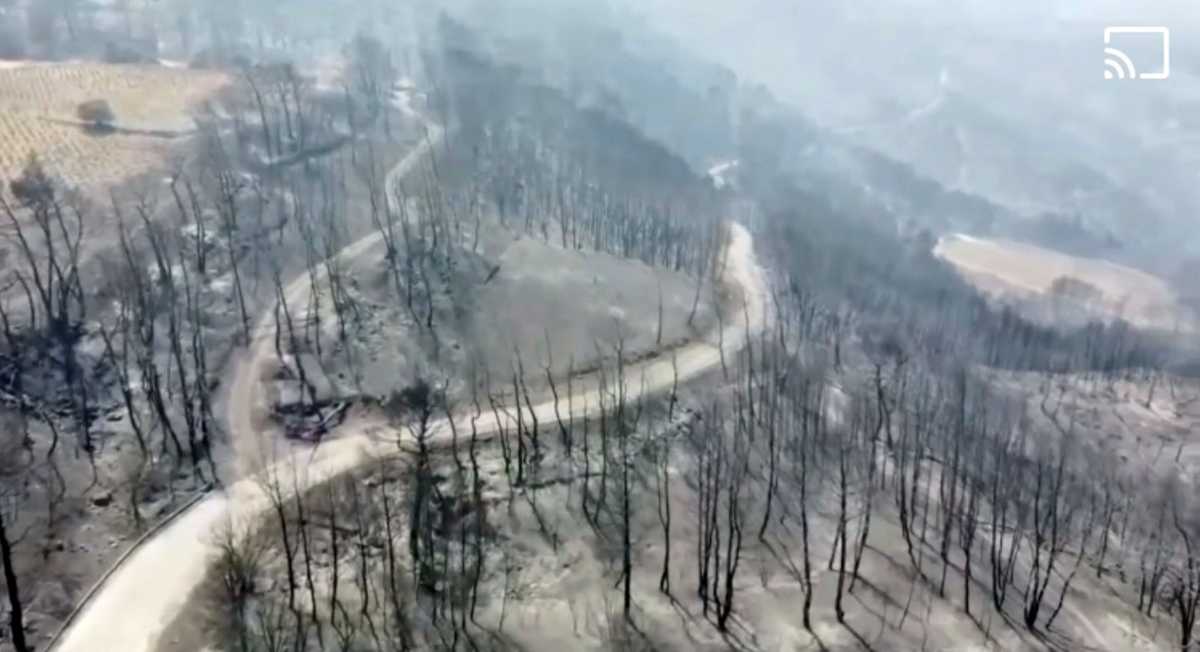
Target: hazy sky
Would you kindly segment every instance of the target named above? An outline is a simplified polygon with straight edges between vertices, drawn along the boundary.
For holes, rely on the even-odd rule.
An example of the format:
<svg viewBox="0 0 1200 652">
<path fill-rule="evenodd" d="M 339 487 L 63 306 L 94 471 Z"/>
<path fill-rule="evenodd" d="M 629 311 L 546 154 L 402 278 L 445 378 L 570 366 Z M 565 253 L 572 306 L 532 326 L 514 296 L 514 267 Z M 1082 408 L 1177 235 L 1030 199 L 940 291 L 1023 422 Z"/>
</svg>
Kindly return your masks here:
<svg viewBox="0 0 1200 652">
<path fill-rule="evenodd" d="M 822 73 L 848 63 L 863 63 L 864 72 L 886 77 L 890 68 L 921 62 L 929 54 L 949 47 L 1000 63 L 1012 61 L 1012 78 L 1019 81 L 1028 60 L 1056 66 L 1076 65 L 1093 80 L 1103 79 L 1103 27 L 1109 25 L 1164 25 L 1171 29 L 1177 69 L 1200 69 L 1192 53 L 1200 53 L 1200 0 L 825 0 L 740 0 L 735 2 L 707 0 L 637 0 L 632 11 L 645 12 L 657 26 L 689 46 L 737 70 L 741 75 L 770 83 L 782 96 L 805 97 L 796 91 L 807 82 L 802 73 Z M 931 80 L 937 77 L 939 65 L 932 65 Z M 1062 80 L 1074 86 L 1074 79 Z"/>
<path fill-rule="evenodd" d="M 946 184 L 1000 200 L 1027 214 L 1054 207 L 1068 212 L 1103 213 L 1105 197 L 1076 203 L 1069 183 L 1059 191 L 1045 180 L 1059 170 L 1087 168 L 1154 209 L 1161 219 L 1159 232 L 1176 244 L 1200 215 L 1200 0 L 616 0 L 700 56 L 730 66 L 744 80 L 761 82 L 816 122 L 908 162 Z M 1171 32 L 1171 76 L 1168 80 L 1105 81 L 1104 27 L 1117 25 L 1166 26 Z M 1161 59 L 1154 40 L 1121 42 L 1142 71 L 1156 70 Z M 1141 216 L 1121 214 L 1121 219 L 1138 220 Z"/>
</svg>

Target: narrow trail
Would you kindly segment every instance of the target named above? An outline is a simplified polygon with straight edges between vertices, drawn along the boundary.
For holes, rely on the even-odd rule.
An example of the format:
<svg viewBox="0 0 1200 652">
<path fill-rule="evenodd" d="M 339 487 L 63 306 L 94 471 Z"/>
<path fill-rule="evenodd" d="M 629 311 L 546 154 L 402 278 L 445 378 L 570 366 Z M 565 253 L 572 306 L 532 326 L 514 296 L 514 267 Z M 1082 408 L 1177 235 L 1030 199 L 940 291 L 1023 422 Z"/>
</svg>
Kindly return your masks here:
<svg viewBox="0 0 1200 652">
<path fill-rule="evenodd" d="M 304 489 L 350 471 L 374 459 L 397 455 L 416 446 L 414 442 L 380 439 L 368 424 L 349 423 L 317 448 L 280 444 L 278 437 L 260 438 L 256 422 L 263 369 L 272 356 L 273 310 L 269 310 L 259 320 L 248 356 L 235 368 L 227 416 L 241 472 L 253 467 L 255 474 L 240 473 L 241 479 L 206 497 L 129 555 L 93 596 L 51 649 L 60 652 L 150 652 L 204 579 L 214 555 L 219 533 L 231 525 L 238 530 L 262 519 L 271 507 L 271 494 L 289 497 Z M 742 298 L 744 311 L 719 333 L 725 356 L 731 356 L 767 323 L 768 299 L 765 276 L 755 260 L 751 235 L 742 225 L 730 222 L 720 283 Z M 673 354 L 626 365 L 624 379 L 630 400 L 669 390 L 677 378 L 681 385 L 721 365 L 723 355 L 714 335 L 677 348 Z M 576 382 L 574 395 L 532 407 L 540 422 L 553 422 L 556 412 L 596 415 L 600 404 L 599 379 L 585 377 Z M 431 129 L 430 137 L 389 171 L 386 188 L 404 175 L 444 136 L 441 130 Z M 494 437 L 500 424 L 493 413 L 467 414 L 453 417 L 460 430 L 469 429 L 472 419 L 482 441 Z M 382 241 L 381 233 L 373 233 L 339 251 L 338 259 L 358 258 Z M 284 288 L 288 302 L 300 305 L 312 284 L 305 273 Z M 449 444 L 452 430 L 447 420 L 432 424 L 427 445 L 435 449 Z M 270 452 L 261 450 L 265 438 L 276 444 Z M 501 420 L 513 417 L 502 411 Z"/>
</svg>

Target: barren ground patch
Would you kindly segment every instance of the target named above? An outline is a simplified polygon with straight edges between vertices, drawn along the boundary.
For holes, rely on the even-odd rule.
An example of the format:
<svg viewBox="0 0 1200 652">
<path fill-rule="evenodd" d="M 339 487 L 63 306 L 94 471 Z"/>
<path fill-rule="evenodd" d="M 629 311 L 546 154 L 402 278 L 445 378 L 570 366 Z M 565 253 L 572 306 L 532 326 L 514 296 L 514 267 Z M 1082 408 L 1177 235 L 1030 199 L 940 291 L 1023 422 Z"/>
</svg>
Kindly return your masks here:
<svg viewBox="0 0 1200 652">
<path fill-rule="evenodd" d="M 1029 244 L 1003 240 L 984 239 L 958 234 L 941 238 L 934 250 L 934 254 L 951 263 L 972 283 L 988 294 L 1012 298 L 1046 298 L 1052 294 L 1052 287 L 1058 279 L 1067 278 L 1084 282 L 1101 292 L 1096 301 L 1074 302 L 1067 309 L 1093 317 L 1114 318 L 1121 317 L 1138 326 L 1167 329 L 1174 329 L 1190 319 L 1183 314 L 1174 294 L 1165 281 L 1147 272 L 1102 260 L 1077 257 Z"/>
<path fill-rule="evenodd" d="M 636 356 L 659 348 L 679 345 L 716 325 L 707 295 L 700 303 L 695 320 L 687 323 L 696 290 L 694 281 L 678 273 L 653 268 L 637 261 L 623 260 L 608 254 L 565 249 L 530 237 L 513 241 L 497 259 L 500 269 L 494 280 L 482 287 L 478 297 L 478 311 L 469 328 L 478 340 L 487 343 L 483 352 L 486 367 L 493 370 L 504 370 L 512 364 L 513 351 L 521 351 L 532 368 L 540 368 L 553 362 L 555 374 L 565 374 L 569 364 L 582 369 L 594 365 L 598 358 L 613 360 L 619 341 L 627 355 Z M 659 338 L 658 307 L 662 304 L 662 332 Z"/>
</svg>

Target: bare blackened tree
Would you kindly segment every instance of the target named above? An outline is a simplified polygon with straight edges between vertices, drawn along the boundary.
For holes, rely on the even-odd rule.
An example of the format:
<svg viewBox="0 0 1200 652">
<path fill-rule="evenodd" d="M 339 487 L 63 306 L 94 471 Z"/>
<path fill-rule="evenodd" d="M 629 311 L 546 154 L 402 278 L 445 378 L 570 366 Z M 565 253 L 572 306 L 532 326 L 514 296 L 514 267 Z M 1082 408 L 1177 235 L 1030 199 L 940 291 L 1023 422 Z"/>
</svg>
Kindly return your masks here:
<svg viewBox="0 0 1200 652">
<path fill-rule="evenodd" d="M 31 453 L 23 424 L 17 424 L 7 419 L 0 437 L 0 568 L 3 572 L 9 617 L 8 629 L 15 652 L 32 652 L 33 649 L 27 641 L 24 621 L 25 607 L 16 566 L 12 525 L 20 511 L 28 480 L 22 477 L 28 469 Z"/>
<path fill-rule="evenodd" d="M 241 198 L 246 188 L 245 182 L 229 165 L 224 150 L 217 141 L 209 146 L 214 165 L 213 175 L 216 194 L 215 203 L 220 220 L 220 230 L 233 283 L 234 297 L 238 310 L 243 341 L 247 346 L 250 341 L 250 322 L 242 275 L 241 260 L 245 244 L 242 239 Z M 197 213 L 193 217 L 197 225 L 203 221 L 203 216 Z M 194 192 L 189 183 L 187 190 L 190 197 L 194 198 Z M 173 183 L 172 190 L 176 191 Z"/>
<path fill-rule="evenodd" d="M 817 448 L 815 444 L 823 438 L 826 425 L 824 410 L 825 382 L 822 375 L 810 372 L 802 374 L 788 395 L 790 406 L 789 413 L 796 425 L 788 447 L 791 458 L 791 480 L 798 491 L 797 507 L 799 512 L 802 560 L 800 582 L 804 597 L 802 608 L 802 622 L 807 631 L 812 631 L 811 612 L 813 601 L 813 578 L 809 514 L 810 492 L 812 484 L 811 467 L 816 466 L 813 458 Z"/>
<path fill-rule="evenodd" d="M 84 219 L 80 200 L 64 198 L 64 192 L 45 170 L 37 157 L 31 154 L 20 177 L 8 184 L 13 196 L 33 223 L 28 223 L 0 193 L 0 208 L 8 217 L 23 267 L 15 271 L 17 282 L 27 289 L 31 284 L 37 301 L 28 307 L 32 311 L 40 311 L 46 323 L 47 348 L 56 348 L 65 386 L 70 393 L 81 448 L 91 456 L 94 452 L 90 434 L 89 390 L 75 349 L 82 332 L 82 325 L 86 317 L 83 282 L 80 267 L 80 248 L 84 235 Z"/>
<path fill-rule="evenodd" d="M 654 465 L 657 513 L 663 536 L 663 558 L 659 584 L 659 589 L 663 594 L 670 595 L 671 549 L 672 542 L 671 533 L 672 524 L 671 463 L 672 440 L 674 433 L 674 426 L 668 417 L 665 430 L 660 436 L 655 452 Z M 674 397 L 670 398 L 673 406 Z"/>
<path fill-rule="evenodd" d="M 206 461 L 215 482 L 216 476 L 215 463 L 211 455 L 211 404 L 208 397 L 207 363 L 201 317 L 188 265 L 179 264 L 180 256 L 179 243 L 169 237 L 165 228 L 152 220 L 153 207 L 146 198 L 140 198 L 135 207 L 140 217 L 145 238 L 155 265 L 157 284 L 161 292 L 167 324 L 167 344 L 170 362 L 174 369 L 172 376 L 176 379 L 186 430 L 189 454 L 194 471 L 203 479 L 201 465 Z"/>
<path fill-rule="evenodd" d="M 1013 581 L 1018 553 L 1023 535 L 1021 528 L 1013 527 L 1009 519 L 1014 516 L 1020 503 L 1022 489 L 1009 482 L 1010 475 L 1024 446 L 1024 429 L 1009 426 L 994 433 L 990 442 L 988 478 L 989 494 L 989 554 L 992 603 L 997 610 L 1003 609 L 1008 589 Z"/>
<path fill-rule="evenodd" d="M 834 540 L 827 566 L 830 571 L 835 570 L 835 559 L 837 575 L 834 602 L 835 615 L 839 623 L 845 623 L 844 597 L 847 586 L 847 567 L 849 527 L 852 494 L 855 490 L 854 460 L 859 424 L 856 410 L 852 415 L 851 424 L 851 432 L 835 433 L 833 445 L 836 458 L 836 475 L 838 504 Z"/>
<path fill-rule="evenodd" d="M 747 410 L 745 398 L 737 401 L 738 416 L 734 421 L 733 439 L 728 445 L 730 462 L 724 482 L 725 541 L 724 568 L 720 570 L 723 593 L 719 595 L 717 622 L 719 631 L 727 631 L 729 620 L 733 612 L 735 596 L 735 583 L 742 555 L 743 541 L 743 522 L 745 507 L 742 498 L 743 487 L 748 477 L 749 465 L 748 444 L 748 421 L 742 412 Z"/>
<path fill-rule="evenodd" d="M 5 521 L 5 512 L 8 507 L 0 503 L 0 564 L 3 568 L 9 608 L 9 630 L 14 647 L 19 652 L 31 652 L 32 650 L 25 637 L 24 610 L 18 578 L 15 571 L 15 564 L 13 558 L 12 542 Z"/>
<path fill-rule="evenodd" d="M 1193 648 L 1192 641 L 1194 629 L 1200 609 L 1200 551 L 1196 550 L 1197 529 L 1195 520 L 1191 510 L 1185 511 L 1179 503 L 1185 502 L 1181 497 L 1177 497 L 1172 506 L 1172 516 L 1173 524 L 1182 542 L 1181 560 L 1175 569 L 1169 592 L 1173 614 L 1179 627 L 1180 649 L 1185 652 Z"/>
<path fill-rule="evenodd" d="M 643 404 L 640 392 L 634 406 L 628 406 L 628 395 L 623 357 L 624 345 L 623 340 L 619 340 L 617 347 L 617 392 L 614 416 L 618 438 L 618 450 L 621 475 L 622 571 L 623 605 L 623 614 L 627 620 L 631 618 L 633 561 L 633 537 L 631 517 L 633 512 L 634 490 L 631 473 L 635 461 L 631 449 L 630 439 L 639 427 L 643 411 Z"/>
<path fill-rule="evenodd" d="M 695 429 L 692 434 L 692 443 L 696 457 L 697 471 L 696 476 L 698 501 L 696 534 L 697 588 L 703 611 L 707 615 L 711 600 L 716 598 L 712 577 L 720 570 L 713 570 L 714 557 L 719 557 L 718 541 L 720 485 L 725 462 L 724 455 L 725 448 L 720 443 L 721 429 L 724 425 L 723 414 L 718 404 L 706 410 L 701 420 L 702 427 Z"/>
<path fill-rule="evenodd" d="M 436 525 L 433 514 L 435 485 L 430 456 L 429 440 L 433 415 L 440 410 L 445 397 L 444 388 L 435 386 L 422 378 L 411 385 L 393 394 L 389 401 L 389 409 L 402 423 L 417 447 L 409 514 L 409 550 L 416 585 L 431 594 L 436 593 L 435 567 L 433 536 Z"/>
<path fill-rule="evenodd" d="M 1030 553 L 1032 561 L 1024 593 L 1025 597 L 1023 615 L 1026 626 L 1031 629 L 1036 628 L 1047 590 L 1056 572 L 1056 565 L 1064 551 L 1075 506 L 1067 486 L 1067 466 L 1073 446 L 1073 436 L 1067 436 L 1044 453 L 1035 455 L 1033 462 L 1033 491 L 1029 508 L 1027 528 L 1032 532 Z"/>
</svg>

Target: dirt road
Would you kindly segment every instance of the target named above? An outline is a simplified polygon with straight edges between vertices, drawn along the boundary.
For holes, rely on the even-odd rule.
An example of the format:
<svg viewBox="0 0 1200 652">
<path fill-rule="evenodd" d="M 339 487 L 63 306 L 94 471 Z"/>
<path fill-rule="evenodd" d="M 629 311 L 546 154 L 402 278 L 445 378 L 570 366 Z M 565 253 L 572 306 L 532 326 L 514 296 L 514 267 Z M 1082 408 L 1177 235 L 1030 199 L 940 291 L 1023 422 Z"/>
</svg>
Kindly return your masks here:
<svg viewBox="0 0 1200 652">
<path fill-rule="evenodd" d="M 147 652 L 154 650 L 161 635 L 203 580 L 213 557 L 218 533 L 231 524 L 238 528 L 261 519 L 270 507 L 270 494 L 277 492 L 285 496 L 329 478 L 343 474 L 372 459 L 399 453 L 398 442 L 372 436 L 363 425 L 349 426 L 338 431 L 337 437 L 316 448 L 281 446 L 270 452 L 253 450 L 259 439 L 255 422 L 261 373 L 271 353 L 269 338 L 260 337 L 274 328 L 273 320 L 269 314 L 258 323 L 256 341 L 233 378 L 229 418 L 234 437 L 261 470 L 204 499 L 131 554 L 97 592 L 52 649 L 62 652 L 93 652 L 100 650 Z M 767 321 L 768 300 L 764 274 L 756 263 L 750 233 L 739 224 L 730 224 L 726 261 L 720 281 L 742 298 L 746 310 L 721 333 L 726 356 L 731 356 L 745 344 L 748 329 L 759 331 Z M 670 356 L 662 356 L 626 367 L 625 379 L 630 398 L 670 389 L 675 377 Z M 722 364 L 716 336 L 675 349 L 678 383 L 682 384 Z M 599 403 L 597 380 L 581 380 L 570 404 L 575 416 L 595 412 Z M 389 173 L 389 183 L 407 172 L 442 135 L 438 131 Z M 377 233 L 354 243 L 338 254 L 341 259 L 360 256 L 381 240 Z M 307 275 L 286 287 L 287 300 L 301 306 L 310 285 Z M 497 432 L 496 418 L 491 413 L 477 418 L 475 426 L 483 439 Z M 430 446 L 446 445 L 451 431 L 448 421 L 433 425 Z M 533 407 L 540 422 L 553 421 L 556 404 L 550 401 Z M 454 420 L 469 428 L 471 416 L 460 416 Z M 559 411 L 567 412 L 567 397 L 560 400 Z"/>
<path fill-rule="evenodd" d="M 251 345 L 235 370 L 227 405 L 227 423 L 238 466 L 238 477 L 246 477 L 262 468 L 264 461 L 277 456 L 279 451 L 264 451 L 264 438 L 258 435 L 263 426 L 261 416 L 266 410 L 262 394 L 262 380 L 275 356 L 273 345 L 275 323 L 273 307 L 262 314 L 253 331 Z M 426 138 L 389 171 L 385 185 L 389 202 L 392 195 L 391 189 L 405 176 L 409 174 L 426 155 L 441 143 L 445 133 L 440 127 L 431 124 Z M 301 274 L 284 288 L 284 296 L 292 313 L 308 310 L 307 298 L 313 283 L 308 274 Z M 359 259 L 384 242 L 381 232 L 375 231 L 339 250 L 336 261 L 342 263 Z M 323 264 L 316 273 L 316 284 L 324 283 L 328 275 L 327 268 Z M 286 441 L 279 444 L 290 446 Z"/>
<path fill-rule="evenodd" d="M 268 363 L 274 355 L 272 338 L 275 326 L 272 307 L 264 312 L 254 327 L 250 348 L 234 368 L 227 410 L 227 424 L 237 463 L 237 477 L 244 479 L 196 504 L 124 560 L 119 569 L 112 573 L 50 649 L 62 652 L 94 652 L 98 650 L 152 650 L 158 636 L 185 604 L 192 589 L 202 581 L 213 549 L 214 534 L 244 515 L 257 513 L 266 496 L 251 474 L 263 467 L 264 458 L 288 459 L 299 450 L 287 442 L 278 442 L 278 450 L 263 451 L 262 443 L 270 439 L 258 436 L 262 424 L 256 422 L 263 407 L 261 380 Z M 391 189 L 399 179 L 409 173 L 445 136 L 437 125 L 429 125 L 428 136 L 389 171 L 385 187 Z M 311 288 L 309 274 L 301 274 L 283 289 L 289 306 L 302 307 Z M 374 232 L 339 251 L 339 260 L 353 260 L 382 243 L 382 234 Z M 316 273 L 318 284 L 327 277 L 325 266 Z"/>
</svg>

